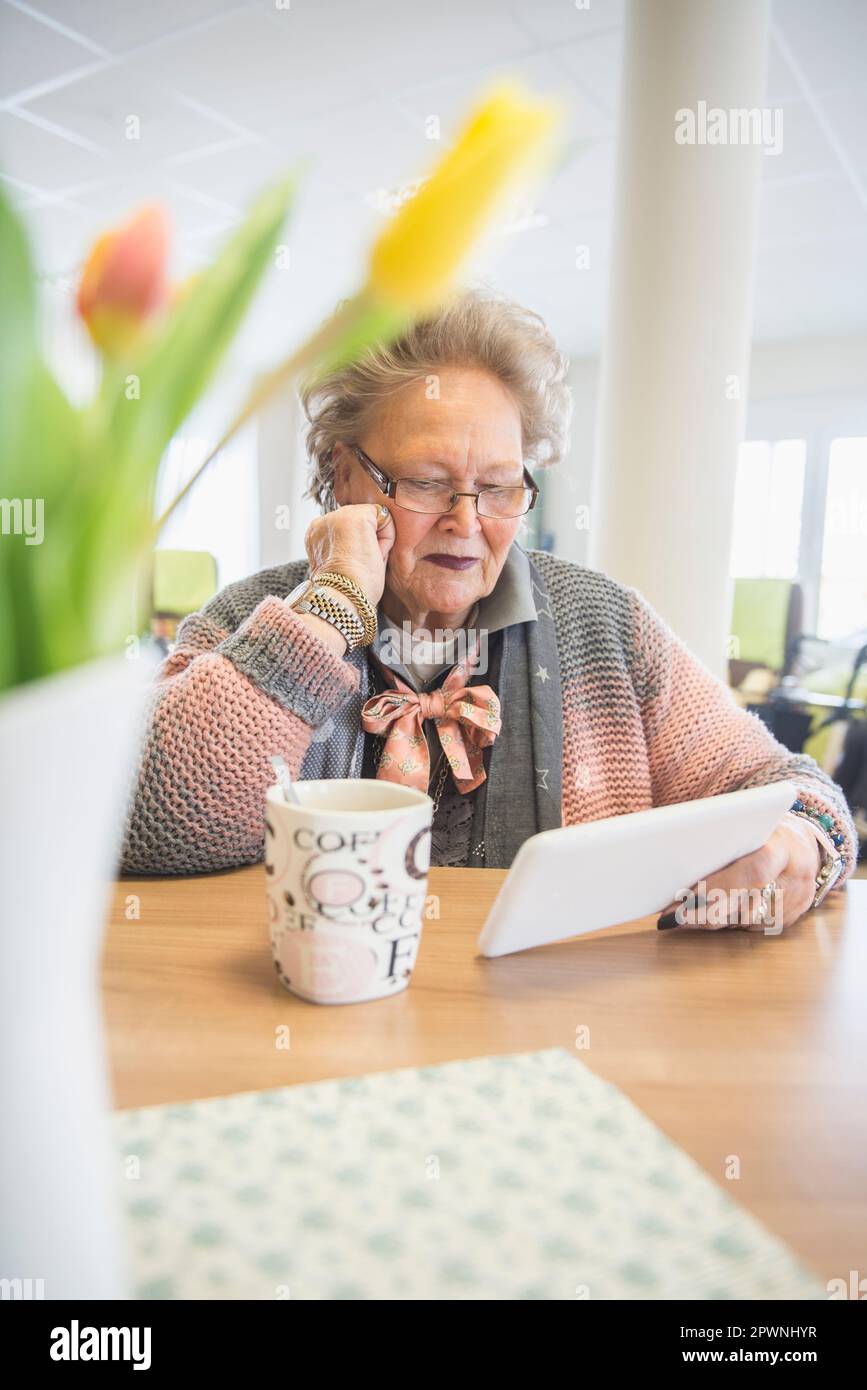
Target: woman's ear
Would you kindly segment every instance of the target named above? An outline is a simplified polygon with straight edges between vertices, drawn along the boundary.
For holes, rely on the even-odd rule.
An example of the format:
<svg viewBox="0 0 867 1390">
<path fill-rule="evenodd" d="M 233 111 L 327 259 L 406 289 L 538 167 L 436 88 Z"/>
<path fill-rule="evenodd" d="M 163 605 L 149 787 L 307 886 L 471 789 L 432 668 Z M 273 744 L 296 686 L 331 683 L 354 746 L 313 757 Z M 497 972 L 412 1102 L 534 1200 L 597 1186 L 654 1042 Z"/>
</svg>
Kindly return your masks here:
<svg viewBox="0 0 867 1390">
<path fill-rule="evenodd" d="M 341 441 L 337 441 L 332 449 L 332 461 L 334 465 L 334 471 L 332 477 L 332 491 L 338 506 L 345 505 L 349 498 L 349 473 L 350 457 L 348 451 Z"/>
</svg>

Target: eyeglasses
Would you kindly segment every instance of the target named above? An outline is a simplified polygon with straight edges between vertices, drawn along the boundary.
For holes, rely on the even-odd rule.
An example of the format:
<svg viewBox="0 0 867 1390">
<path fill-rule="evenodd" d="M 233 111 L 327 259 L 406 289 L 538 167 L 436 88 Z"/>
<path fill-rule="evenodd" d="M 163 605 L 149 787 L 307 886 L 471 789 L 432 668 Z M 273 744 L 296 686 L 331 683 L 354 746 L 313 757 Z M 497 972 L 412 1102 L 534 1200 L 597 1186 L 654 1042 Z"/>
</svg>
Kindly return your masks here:
<svg viewBox="0 0 867 1390">
<path fill-rule="evenodd" d="M 351 445 L 352 450 L 361 465 L 383 493 L 404 509 L 419 513 L 434 514 L 445 514 L 451 511 L 460 496 L 474 497 L 477 511 L 482 516 L 499 519 L 521 517 L 535 506 L 539 490 L 527 468 L 523 468 L 523 483 L 519 486 L 485 486 L 475 493 L 458 493 L 447 483 L 434 480 L 406 478 L 392 479 L 381 469 L 356 445 Z"/>
</svg>

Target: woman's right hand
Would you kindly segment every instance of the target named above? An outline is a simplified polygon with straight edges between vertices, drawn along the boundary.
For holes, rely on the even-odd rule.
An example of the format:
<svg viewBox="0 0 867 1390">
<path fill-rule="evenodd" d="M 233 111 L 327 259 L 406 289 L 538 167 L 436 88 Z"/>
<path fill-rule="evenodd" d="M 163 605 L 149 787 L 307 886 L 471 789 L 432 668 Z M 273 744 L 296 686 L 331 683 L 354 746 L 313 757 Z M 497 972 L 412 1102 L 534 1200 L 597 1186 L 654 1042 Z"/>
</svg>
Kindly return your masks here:
<svg viewBox="0 0 867 1390">
<path fill-rule="evenodd" d="M 387 559 L 395 540 L 396 533 L 392 517 L 385 505 L 364 503 L 346 505 L 315 518 L 307 529 L 305 541 L 311 576 L 330 570 L 341 574 L 357 583 L 375 609 L 384 590 Z"/>
</svg>

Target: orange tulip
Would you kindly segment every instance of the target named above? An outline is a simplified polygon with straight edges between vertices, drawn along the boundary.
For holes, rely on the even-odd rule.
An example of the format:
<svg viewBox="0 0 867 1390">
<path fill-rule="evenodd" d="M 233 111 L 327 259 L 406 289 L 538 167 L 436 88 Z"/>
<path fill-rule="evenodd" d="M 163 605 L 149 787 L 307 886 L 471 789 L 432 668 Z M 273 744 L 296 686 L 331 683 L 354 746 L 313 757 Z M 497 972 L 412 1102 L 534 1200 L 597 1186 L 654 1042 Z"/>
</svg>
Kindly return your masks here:
<svg viewBox="0 0 867 1390">
<path fill-rule="evenodd" d="M 82 274 L 77 298 L 78 309 L 96 346 L 107 355 L 123 354 L 135 345 L 149 319 L 167 303 L 169 291 L 166 275 L 170 229 L 167 215 L 160 205 L 150 205 L 143 208 L 121 227 L 100 237 L 92 248 Z"/>
</svg>

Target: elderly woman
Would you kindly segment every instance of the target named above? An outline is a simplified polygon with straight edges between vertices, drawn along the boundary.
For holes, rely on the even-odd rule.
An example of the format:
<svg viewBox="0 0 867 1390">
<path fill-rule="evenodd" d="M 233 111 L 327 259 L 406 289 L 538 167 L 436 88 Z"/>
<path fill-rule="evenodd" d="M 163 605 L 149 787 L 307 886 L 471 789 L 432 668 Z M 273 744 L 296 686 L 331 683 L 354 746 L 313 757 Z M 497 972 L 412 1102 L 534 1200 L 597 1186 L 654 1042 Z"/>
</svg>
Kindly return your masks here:
<svg viewBox="0 0 867 1390">
<path fill-rule="evenodd" d="M 570 410 L 564 360 L 538 315 L 492 296 L 470 290 L 388 348 L 373 351 L 304 391 L 313 494 L 323 508 L 306 533 L 307 557 L 231 585 L 181 624 L 176 647 L 160 671 L 123 853 L 126 872 L 188 874 L 251 863 L 263 857 L 265 788 L 274 780 L 270 756 L 282 754 L 296 778 L 384 777 L 428 789 L 434 803 L 433 864 L 508 867 L 523 840 L 536 832 L 783 780 L 795 782 L 799 797 L 765 845 L 707 880 L 708 888 L 757 890 L 774 881 L 783 891 L 784 925 L 793 921 L 851 873 L 857 854 L 854 826 L 841 791 L 810 757 L 791 755 L 683 645 L 639 592 L 606 575 L 519 544 L 522 520 L 537 498 L 529 467 L 560 459 Z"/>
</svg>

